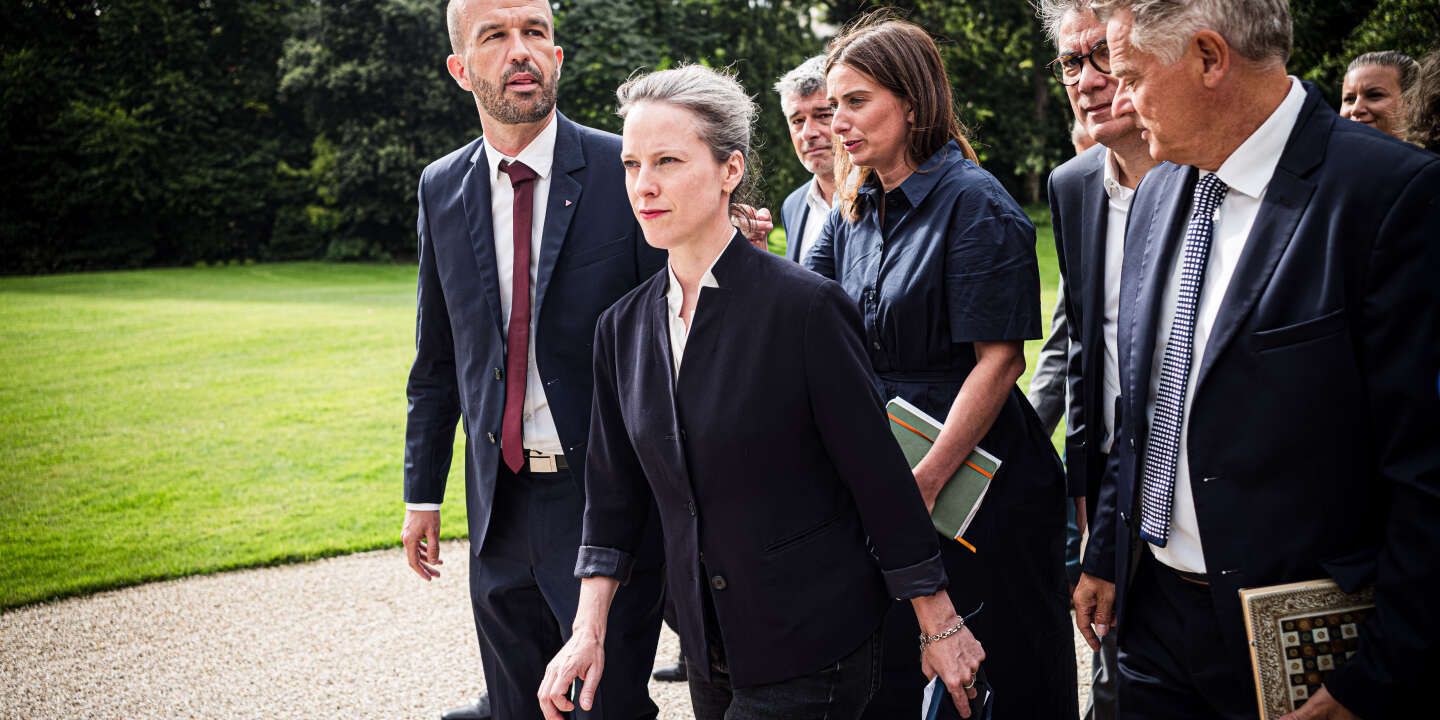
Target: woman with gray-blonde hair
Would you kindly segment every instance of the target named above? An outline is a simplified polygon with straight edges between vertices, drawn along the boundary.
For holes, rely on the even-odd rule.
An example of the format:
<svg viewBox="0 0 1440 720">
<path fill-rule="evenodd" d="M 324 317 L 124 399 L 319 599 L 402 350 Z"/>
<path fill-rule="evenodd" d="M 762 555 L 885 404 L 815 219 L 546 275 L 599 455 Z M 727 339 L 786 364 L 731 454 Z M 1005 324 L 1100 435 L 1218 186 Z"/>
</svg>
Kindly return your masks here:
<svg viewBox="0 0 1440 720">
<path fill-rule="evenodd" d="M 909 599 L 924 631 L 923 654 L 966 717 L 983 651 L 950 604 L 938 545 L 904 457 L 892 435 L 865 356 L 859 313 L 839 285 L 750 245 L 731 223 L 732 205 L 745 188 L 755 105 L 730 74 L 692 65 L 636 77 L 618 89 L 627 193 L 648 242 L 669 252 L 668 267 L 606 310 L 598 322 L 595 343 L 595 391 L 586 477 L 586 509 L 576 573 L 583 581 L 572 636 L 550 664 L 538 694 L 545 717 L 603 704 L 604 643 L 611 597 L 629 574 L 649 506 L 658 507 L 664 535 L 668 590 L 674 602 L 695 714 L 700 720 L 859 718 L 875 689 L 880 665 L 882 619 L 893 598 Z M 577 698 L 569 692 L 577 678 L 584 681 Z"/>
</svg>

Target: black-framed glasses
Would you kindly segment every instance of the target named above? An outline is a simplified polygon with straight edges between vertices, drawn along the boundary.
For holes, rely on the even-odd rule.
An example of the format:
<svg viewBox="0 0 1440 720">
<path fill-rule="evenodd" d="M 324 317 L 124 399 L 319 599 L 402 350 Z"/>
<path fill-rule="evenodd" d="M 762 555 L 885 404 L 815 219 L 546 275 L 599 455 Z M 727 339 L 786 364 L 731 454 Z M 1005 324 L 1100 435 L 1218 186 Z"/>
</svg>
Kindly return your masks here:
<svg viewBox="0 0 1440 720">
<path fill-rule="evenodd" d="M 1059 56 L 1048 65 L 1053 75 L 1062 85 L 1072 86 L 1078 83 L 1083 70 L 1084 63 L 1088 59 L 1092 67 L 1098 72 L 1108 75 L 1110 71 L 1110 61 L 1108 44 L 1106 40 L 1101 40 L 1092 46 L 1089 52 L 1083 54 L 1069 53 Z"/>
</svg>

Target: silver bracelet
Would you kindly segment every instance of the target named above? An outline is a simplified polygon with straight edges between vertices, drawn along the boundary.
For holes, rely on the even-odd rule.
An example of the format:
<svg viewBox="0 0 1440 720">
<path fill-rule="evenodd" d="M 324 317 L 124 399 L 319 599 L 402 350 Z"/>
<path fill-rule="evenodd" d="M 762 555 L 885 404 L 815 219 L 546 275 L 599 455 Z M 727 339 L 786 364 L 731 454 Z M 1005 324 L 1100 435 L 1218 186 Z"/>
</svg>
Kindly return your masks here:
<svg viewBox="0 0 1440 720">
<path fill-rule="evenodd" d="M 939 633 L 932 635 L 927 635 L 922 632 L 919 637 L 921 653 L 923 653 L 929 645 L 945 639 L 957 633 L 965 627 L 965 618 L 962 616 L 957 616 L 957 621 L 954 625 Z"/>
</svg>

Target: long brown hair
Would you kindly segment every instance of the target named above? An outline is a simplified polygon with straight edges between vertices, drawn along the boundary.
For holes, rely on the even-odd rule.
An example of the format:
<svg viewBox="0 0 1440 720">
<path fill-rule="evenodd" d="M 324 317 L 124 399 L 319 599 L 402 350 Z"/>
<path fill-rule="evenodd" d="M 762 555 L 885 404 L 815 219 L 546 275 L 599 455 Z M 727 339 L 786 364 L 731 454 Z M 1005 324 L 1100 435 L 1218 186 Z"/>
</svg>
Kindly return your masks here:
<svg viewBox="0 0 1440 720">
<path fill-rule="evenodd" d="M 882 10 L 862 16 L 843 29 L 827 48 L 825 73 L 840 63 L 866 75 L 913 107 L 914 118 L 906 150 L 908 162 L 917 167 L 953 139 L 958 143 L 966 158 L 979 163 L 955 111 L 949 80 L 935 42 L 924 29 L 887 11 Z M 854 222 L 860 214 L 855 201 L 859 189 L 871 175 L 872 169 L 862 166 L 852 179 L 852 163 L 841 145 L 837 143 L 835 169 L 838 204 L 845 216 Z"/>
</svg>

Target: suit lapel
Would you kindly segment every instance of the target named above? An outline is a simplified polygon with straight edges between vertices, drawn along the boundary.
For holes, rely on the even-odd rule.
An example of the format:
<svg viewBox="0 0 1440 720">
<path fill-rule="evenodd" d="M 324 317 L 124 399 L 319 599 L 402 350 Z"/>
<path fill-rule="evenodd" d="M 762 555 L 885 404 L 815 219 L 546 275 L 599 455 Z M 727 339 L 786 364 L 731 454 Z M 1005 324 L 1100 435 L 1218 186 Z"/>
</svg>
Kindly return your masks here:
<svg viewBox="0 0 1440 720">
<path fill-rule="evenodd" d="M 666 293 L 668 282 L 660 282 L 658 291 L 650 303 L 650 319 L 652 327 L 652 341 L 658 350 L 652 356 L 658 359 L 663 371 L 658 377 L 664 378 L 664 399 L 670 401 L 662 405 L 675 410 L 675 370 L 669 329 L 670 323 L 669 308 Z"/>
<path fill-rule="evenodd" d="M 809 220 L 810 208 L 807 200 L 811 184 L 815 181 L 812 179 L 803 186 L 798 211 L 799 221 L 792 237 L 787 228 L 787 257 L 796 263 L 801 261 L 800 253 L 806 226 Z"/>
<path fill-rule="evenodd" d="M 482 149 L 461 182 L 461 193 L 470 241 L 476 258 L 481 291 L 492 311 L 492 320 L 498 333 L 503 328 L 500 302 L 497 263 L 494 244 L 490 183 L 488 175 L 488 164 Z"/>
<path fill-rule="evenodd" d="M 1128 342 L 1131 373 L 1129 380 L 1130 406 L 1142 411 L 1148 397 L 1155 347 L 1165 290 L 1171 274 L 1171 267 L 1183 238 L 1190 204 L 1189 198 L 1199 173 L 1193 168 L 1169 165 L 1159 179 L 1162 183 L 1154 195 L 1159 199 L 1146 221 L 1148 228 L 1137 234 L 1133 226 L 1127 229 L 1125 275 L 1136 279 L 1134 306 L 1135 313 L 1131 320 L 1132 332 Z M 1141 264 L 1132 268 L 1132 257 Z"/>
<path fill-rule="evenodd" d="M 1262 294 L 1293 235 L 1315 189 L 1315 184 L 1302 177 L 1322 161 L 1325 153 L 1329 125 L 1314 113 L 1316 100 L 1312 94 L 1297 121 L 1297 126 L 1265 191 L 1260 207 L 1217 314 L 1198 373 L 1195 387 L 1198 392 L 1215 360 L 1231 342 Z"/>
<path fill-rule="evenodd" d="M 1097 342 L 1103 343 L 1103 320 L 1105 309 L 1105 270 L 1108 206 L 1108 197 L 1104 188 L 1104 164 L 1105 153 L 1100 153 L 1101 163 L 1086 173 L 1082 186 L 1083 197 L 1082 224 L 1079 229 L 1082 242 L 1082 275 L 1086 286 L 1079 288 L 1067 288 L 1066 292 L 1080 293 L 1079 298 L 1085 311 L 1082 318 L 1081 341 L 1091 347 L 1104 347 L 1090 344 Z"/>
<path fill-rule="evenodd" d="M 716 376 L 710 370 L 712 362 L 722 350 L 725 333 L 725 316 L 736 288 L 746 281 L 744 266 L 753 248 L 748 247 L 748 242 L 737 232 L 711 269 L 719 287 L 701 287 L 694 319 L 690 328 L 677 386 L 677 400 L 683 402 L 684 398 L 695 392 L 706 392 L 705 378 Z"/>
<path fill-rule="evenodd" d="M 550 185 L 536 281 L 535 298 L 536 315 L 543 311 L 545 295 L 582 193 L 585 161 L 578 131 L 572 122 L 557 113 L 557 130 L 555 148 L 555 157 Z"/>
<path fill-rule="evenodd" d="M 793 239 L 787 236 L 787 252 L 788 258 L 792 261 L 799 262 L 801 259 L 800 255 L 806 224 L 808 223 L 810 211 L 808 204 L 802 204 L 800 211 L 800 221 Z"/>
</svg>

